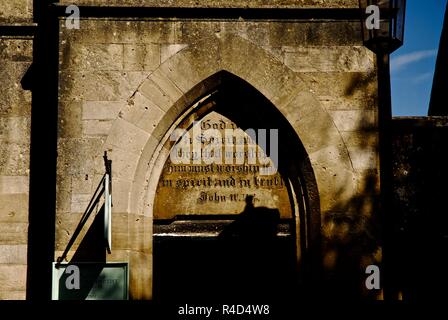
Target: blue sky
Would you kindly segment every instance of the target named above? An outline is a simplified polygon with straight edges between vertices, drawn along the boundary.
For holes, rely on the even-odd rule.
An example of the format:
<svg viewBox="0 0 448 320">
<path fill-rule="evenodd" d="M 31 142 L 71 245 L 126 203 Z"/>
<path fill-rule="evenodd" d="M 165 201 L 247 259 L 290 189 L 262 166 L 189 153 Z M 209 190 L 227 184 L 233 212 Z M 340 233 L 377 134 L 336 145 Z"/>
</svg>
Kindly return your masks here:
<svg viewBox="0 0 448 320">
<path fill-rule="evenodd" d="M 438 48 L 446 5 L 448 0 L 407 0 L 405 31 L 404 45 L 391 55 L 391 74 L 393 114 L 396 116 L 416 116 L 427 115 Z"/>
</svg>

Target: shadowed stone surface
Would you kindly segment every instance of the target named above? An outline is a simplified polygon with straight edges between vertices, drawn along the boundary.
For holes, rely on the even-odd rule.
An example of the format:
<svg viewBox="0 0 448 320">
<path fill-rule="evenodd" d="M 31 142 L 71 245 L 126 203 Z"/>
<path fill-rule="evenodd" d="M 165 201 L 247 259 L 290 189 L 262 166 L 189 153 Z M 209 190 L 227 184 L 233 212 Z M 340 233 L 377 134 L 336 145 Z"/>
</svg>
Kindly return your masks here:
<svg viewBox="0 0 448 320">
<path fill-rule="evenodd" d="M 159 21 L 108 21 L 91 19 L 83 21 L 85 27 L 77 33 L 63 32 L 61 37 L 63 70 L 60 76 L 61 89 L 60 108 L 64 108 L 66 100 L 80 100 L 83 106 L 81 116 L 62 117 L 63 122 L 82 121 L 81 141 L 60 140 L 59 176 L 75 174 L 79 176 L 101 172 L 102 151 L 107 149 L 113 162 L 114 180 L 114 207 L 122 213 L 142 216 L 151 223 L 155 208 L 171 211 L 171 201 L 182 206 L 165 216 L 170 218 L 176 213 L 199 213 L 222 212 L 210 204 L 198 211 L 187 205 L 192 200 L 176 200 L 167 192 L 154 204 L 159 177 L 169 151 L 163 145 L 170 128 L 199 96 L 188 97 L 199 84 L 223 69 L 245 80 L 262 94 L 285 116 L 303 144 L 311 162 L 319 191 L 323 241 L 324 252 L 340 231 L 334 225 L 333 217 L 355 215 L 361 215 L 363 223 L 347 224 L 348 231 L 339 237 L 353 237 L 364 233 L 372 212 L 372 207 L 364 206 L 359 211 L 357 203 L 367 191 L 361 181 L 377 167 L 375 130 L 376 117 L 374 101 L 375 93 L 375 64 L 371 53 L 359 46 L 358 39 L 349 22 L 326 23 L 248 22 Z M 151 296 L 150 287 L 140 288 L 136 279 L 148 283 L 151 276 L 151 268 L 148 264 L 139 275 L 131 266 L 131 294 L 134 298 Z M 148 263 L 148 251 L 151 247 L 151 234 L 144 234 L 148 243 L 130 241 L 128 249 L 139 254 L 131 255 L 137 265 Z M 70 162 L 78 163 L 69 167 L 62 165 L 68 154 L 62 147 L 71 141 L 78 145 L 82 141 L 96 141 L 89 155 L 78 152 L 69 156 Z M 70 200 L 70 205 L 58 204 L 58 218 L 66 225 L 67 208 L 82 208 L 85 203 L 84 195 L 80 194 Z M 330 47 L 326 38 L 331 30 L 338 30 L 339 23 L 344 31 L 329 41 L 338 45 Z M 139 224 L 139 219 L 128 219 L 128 240 L 135 236 L 131 233 Z M 373 132 L 367 146 L 359 143 L 358 137 L 364 135 L 367 127 Z M 364 263 L 377 261 L 377 246 L 375 250 L 365 253 Z M 313 29 L 314 37 L 300 42 L 301 31 Z M 282 196 L 281 206 L 291 208 L 291 200 Z M 151 68 L 146 70 L 146 57 L 151 57 Z M 267 194 L 261 197 L 268 207 L 274 204 L 267 201 Z M 229 210 L 237 214 L 242 207 Z M 372 99 L 367 103 L 364 99 L 366 95 Z M 333 264 L 326 259 L 330 271 Z M 374 238 L 367 238 L 367 242 L 375 242 Z M 253 42 L 254 36 L 259 37 L 259 41 Z M 329 81 L 340 78 L 345 81 Z"/>
<path fill-rule="evenodd" d="M 24 299 L 26 292 L 26 275 L 28 232 L 28 210 L 30 146 L 31 106 L 31 93 L 22 89 L 21 81 L 32 61 L 32 39 L 17 39 L 0 36 L 0 78 L 4 80 L 0 88 L 0 243 L 0 299 Z M 32 2 L 20 1 L 16 2 L 2 1 L 0 5 L 2 9 L 0 15 L 0 24 L 4 18 L 20 21 L 32 16 L 28 9 Z"/>
</svg>

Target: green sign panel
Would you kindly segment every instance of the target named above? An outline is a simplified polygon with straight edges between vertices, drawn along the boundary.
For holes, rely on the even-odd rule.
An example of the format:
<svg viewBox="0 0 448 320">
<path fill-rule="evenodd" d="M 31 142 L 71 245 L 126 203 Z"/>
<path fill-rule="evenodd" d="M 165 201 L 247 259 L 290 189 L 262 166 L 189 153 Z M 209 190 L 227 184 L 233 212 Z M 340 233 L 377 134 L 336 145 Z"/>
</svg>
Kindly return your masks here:
<svg viewBox="0 0 448 320">
<path fill-rule="evenodd" d="M 52 300 L 128 300 L 128 263 L 53 263 L 53 283 Z"/>
</svg>

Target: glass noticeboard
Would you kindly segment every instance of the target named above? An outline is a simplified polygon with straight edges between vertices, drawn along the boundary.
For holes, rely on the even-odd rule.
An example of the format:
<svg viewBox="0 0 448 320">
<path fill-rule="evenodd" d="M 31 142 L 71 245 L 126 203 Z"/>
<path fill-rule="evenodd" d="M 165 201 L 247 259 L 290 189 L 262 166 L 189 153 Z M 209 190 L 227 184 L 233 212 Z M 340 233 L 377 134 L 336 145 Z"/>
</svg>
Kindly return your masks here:
<svg viewBox="0 0 448 320">
<path fill-rule="evenodd" d="M 59 263 L 53 262 L 53 271 L 52 300 L 128 300 L 128 285 L 129 281 L 128 268 L 128 263 L 117 262 L 107 263 Z"/>
</svg>

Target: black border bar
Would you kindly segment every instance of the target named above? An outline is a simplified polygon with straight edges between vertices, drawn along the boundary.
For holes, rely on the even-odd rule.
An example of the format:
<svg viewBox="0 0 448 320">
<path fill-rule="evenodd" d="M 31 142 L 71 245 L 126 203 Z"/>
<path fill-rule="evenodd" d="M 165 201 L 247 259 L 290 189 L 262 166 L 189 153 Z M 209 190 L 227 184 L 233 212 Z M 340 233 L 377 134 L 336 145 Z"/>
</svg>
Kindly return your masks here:
<svg viewBox="0 0 448 320">
<path fill-rule="evenodd" d="M 9 25 L 3 24 L 2 26 L 0 23 L 0 37 L 6 36 L 21 37 L 31 37 L 35 36 L 38 27 L 37 24 L 33 24 L 17 25 L 13 24 Z"/>
</svg>

